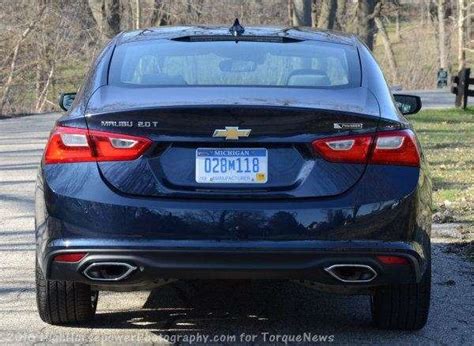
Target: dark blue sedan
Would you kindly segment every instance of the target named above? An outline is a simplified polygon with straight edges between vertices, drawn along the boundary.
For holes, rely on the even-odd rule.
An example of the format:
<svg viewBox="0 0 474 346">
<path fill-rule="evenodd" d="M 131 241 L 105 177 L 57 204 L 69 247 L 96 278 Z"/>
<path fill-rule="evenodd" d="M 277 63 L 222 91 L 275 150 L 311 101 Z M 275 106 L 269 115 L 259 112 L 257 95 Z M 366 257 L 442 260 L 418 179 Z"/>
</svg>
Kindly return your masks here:
<svg viewBox="0 0 474 346">
<path fill-rule="evenodd" d="M 99 290 L 148 290 L 169 279 L 271 279 L 300 280 L 328 292 L 371 295 L 373 322 L 381 328 L 415 330 L 426 324 L 430 300 L 431 262 L 430 240 L 431 218 L 431 183 L 422 151 L 413 129 L 403 115 L 415 113 L 422 107 L 418 96 L 392 95 L 379 67 L 368 49 L 354 36 L 302 28 L 182 27 L 156 28 L 119 34 L 106 46 L 93 65 L 79 92 L 62 94 L 59 105 L 68 112 L 58 120 L 51 133 L 38 174 L 36 190 L 37 299 L 40 318 L 51 324 L 80 323 L 94 318 Z"/>
</svg>

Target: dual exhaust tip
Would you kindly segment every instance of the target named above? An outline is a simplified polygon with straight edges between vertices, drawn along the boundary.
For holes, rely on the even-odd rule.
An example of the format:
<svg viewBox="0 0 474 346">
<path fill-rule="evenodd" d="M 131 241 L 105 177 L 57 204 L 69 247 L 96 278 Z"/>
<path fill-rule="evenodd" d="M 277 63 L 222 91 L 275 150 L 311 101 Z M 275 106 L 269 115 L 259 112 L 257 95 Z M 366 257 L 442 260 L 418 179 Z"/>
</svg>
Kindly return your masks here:
<svg viewBox="0 0 474 346">
<path fill-rule="evenodd" d="M 129 277 L 133 272 L 137 270 L 137 267 L 128 263 L 122 262 L 96 262 L 89 265 L 82 273 L 89 279 L 93 281 L 104 281 L 115 282 L 123 280 Z M 344 283 L 367 283 L 372 281 L 376 278 L 378 274 L 371 266 L 362 264 L 335 264 L 323 269 L 337 280 Z"/>
<path fill-rule="evenodd" d="M 89 279 L 93 281 L 108 281 L 114 282 L 123 280 L 130 276 L 137 268 L 137 267 L 125 262 L 97 262 L 89 265 L 82 273 Z"/>
<path fill-rule="evenodd" d="M 376 278 L 378 274 L 372 267 L 368 265 L 358 264 L 335 264 L 328 267 L 324 268 L 326 272 L 336 279 L 341 282 L 348 283 L 367 283 L 372 281 Z"/>
</svg>

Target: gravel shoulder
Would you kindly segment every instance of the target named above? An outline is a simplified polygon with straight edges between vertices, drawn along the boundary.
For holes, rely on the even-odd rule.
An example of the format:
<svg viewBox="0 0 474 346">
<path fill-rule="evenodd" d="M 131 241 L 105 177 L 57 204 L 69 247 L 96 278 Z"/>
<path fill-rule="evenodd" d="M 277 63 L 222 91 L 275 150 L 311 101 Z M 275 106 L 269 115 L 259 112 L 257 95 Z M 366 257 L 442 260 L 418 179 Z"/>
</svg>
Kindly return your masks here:
<svg viewBox="0 0 474 346">
<path fill-rule="evenodd" d="M 280 334 L 280 342 L 301 335 L 333 336 L 332 340 L 337 343 L 373 343 L 474 344 L 472 329 L 474 324 L 473 263 L 449 249 L 458 240 L 455 235 L 455 226 L 448 224 L 435 227 L 433 242 L 433 294 L 430 318 L 425 329 L 414 333 L 379 331 L 371 325 L 368 296 L 349 297 L 324 294 L 291 282 L 248 282 L 242 281 L 174 282 L 149 292 L 121 293 L 103 293 L 99 300 L 98 315 L 93 324 L 76 327 L 53 327 L 43 323 L 39 318 L 36 309 L 34 282 L 34 205 L 33 194 L 37 167 L 49 131 L 57 115 L 43 115 L 0 120 L 0 343 L 35 343 L 39 342 L 80 343 L 106 342 L 111 343 L 164 343 L 169 340 L 185 343 L 195 337 L 197 343 L 204 342 L 204 336 L 221 338 L 219 341 L 244 341 L 253 339 L 254 344 L 273 340 Z"/>
</svg>

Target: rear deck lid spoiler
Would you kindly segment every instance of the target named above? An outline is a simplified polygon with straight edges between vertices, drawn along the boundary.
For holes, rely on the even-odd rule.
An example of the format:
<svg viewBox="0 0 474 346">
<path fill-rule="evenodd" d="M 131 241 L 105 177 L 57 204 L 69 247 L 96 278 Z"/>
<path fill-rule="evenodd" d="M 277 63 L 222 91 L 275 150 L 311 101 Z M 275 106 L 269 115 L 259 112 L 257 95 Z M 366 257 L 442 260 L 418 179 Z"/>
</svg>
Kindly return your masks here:
<svg viewBox="0 0 474 346">
<path fill-rule="evenodd" d="M 101 86 L 90 99 L 86 111 L 86 115 L 91 115 L 115 112 L 150 109 L 161 107 L 169 107 L 229 106 L 260 106 L 321 109 L 332 111 L 360 114 L 371 117 L 379 117 L 380 113 L 377 101 L 371 92 L 367 89 L 362 87 L 343 89 L 334 89 L 259 87 L 152 87 L 139 88 L 131 87 Z"/>
</svg>

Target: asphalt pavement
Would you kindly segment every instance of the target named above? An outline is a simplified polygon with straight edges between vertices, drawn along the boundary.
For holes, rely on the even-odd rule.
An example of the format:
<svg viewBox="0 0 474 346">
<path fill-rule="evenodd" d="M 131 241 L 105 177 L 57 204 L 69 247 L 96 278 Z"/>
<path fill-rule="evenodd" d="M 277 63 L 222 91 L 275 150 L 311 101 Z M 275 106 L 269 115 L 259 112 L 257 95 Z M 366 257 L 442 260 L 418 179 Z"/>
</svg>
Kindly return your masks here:
<svg viewBox="0 0 474 346">
<path fill-rule="evenodd" d="M 418 90 L 400 91 L 400 93 L 403 93 L 420 96 L 422 101 L 422 109 L 435 109 L 450 108 L 454 107 L 455 95 L 451 93 L 447 87 L 442 89 L 430 90 Z"/>
<path fill-rule="evenodd" d="M 93 322 L 77 327 L 54 327 L 41 322 L 36 310 L 34 275 L 35 248 L 34 231 L 34 203 L 33 194 L 37 169 L 47 136 L 57 115 L 46 114 L 35 116 L 0 120 L 0 343 L 41 343 L 45 342 L 72 343 L 140 343 L 191 342 L 200 343 L 249 342 L 254 343 L 308 340 L 324 340 L 336 343 L 361 343 L 474 344 L 473 331 L 474 300 L 473 293 L 473 264 L 450 251 L 449 242 L 446 238 L 433 238 L 433 292 L 430 317 L 427 326 L 422 330 L 414 333 L 378 330 L 371 325 L 369 298 L 365 296 L 340 296 L 321 293 L 295 283 L 266 281 L 258 282 L 239 281 L 173 282 L 150 292 L 118 293 L 100 293 L 97 317 Z"/>
</svg>

